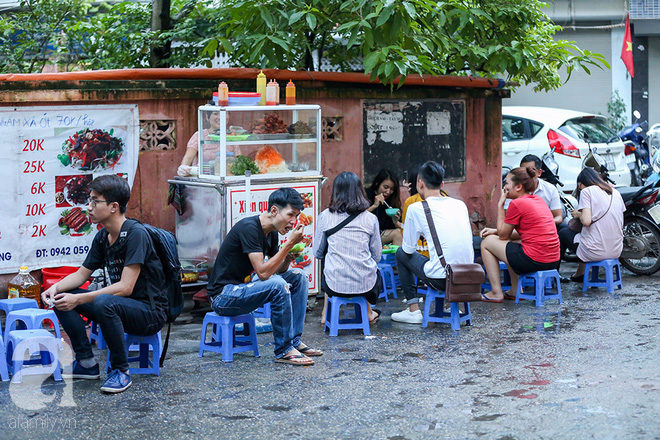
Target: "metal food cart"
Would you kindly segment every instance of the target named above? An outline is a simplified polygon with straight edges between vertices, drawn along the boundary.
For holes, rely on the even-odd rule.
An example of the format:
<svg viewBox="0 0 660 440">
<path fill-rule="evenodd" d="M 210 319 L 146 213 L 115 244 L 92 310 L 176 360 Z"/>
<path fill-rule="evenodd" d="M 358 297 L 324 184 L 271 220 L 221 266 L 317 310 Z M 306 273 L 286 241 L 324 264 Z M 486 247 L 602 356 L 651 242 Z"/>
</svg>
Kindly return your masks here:
<svg viewBox="0 0 660 440">
<path fill-rule="evenodd" d="M 203 286 L 206 269 L 211 270 L 223 239 L 234 224 L 246 216 L 255 215 L 268 211 L 268 196 L 279 187 L 292 187 L 302 194 L 304 205 L 298 220 L 305 225 L 303 242 L 307 245 L 300 256 L 291 266 L 303 269 L 309 276 L 310 295 L 319 292 L 319 267 L 313 256 L 312 245 L 320 198 L 320 189 L 324 181 L 321 171 L 321 114 L 319 105 L 269 106 L 233 106 L 223 107 L 204 105 L 198 109 L 198 173 L 196 177 L 177 177 L 167 182 L 182 185 L 180 208 L 177 212 L 175 224 L 179 255 L 185 270 L 188 266 L 201 273 L 200 281 L 194 285 Z M 287 237 L 280 236 L 281 244 Z"/>
</svg>

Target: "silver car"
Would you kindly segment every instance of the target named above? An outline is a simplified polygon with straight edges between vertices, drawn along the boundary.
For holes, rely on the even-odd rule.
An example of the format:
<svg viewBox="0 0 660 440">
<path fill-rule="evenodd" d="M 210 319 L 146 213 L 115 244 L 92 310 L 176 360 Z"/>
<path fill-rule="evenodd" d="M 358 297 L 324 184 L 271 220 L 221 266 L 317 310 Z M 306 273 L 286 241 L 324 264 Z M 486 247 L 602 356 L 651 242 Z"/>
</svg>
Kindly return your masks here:
<svg viewBox="0 0 660 440">
<path fill-rule="evenodd" d="M 576 186 L 576 178 L 582 168 L 582 161 L 591 146 L 606 162 L 610 178 L 615 182 L 615 186 L 630 186 L 631 177 L 624 152 L 625 147 L 618 134 L 608 127 L 606 117 L 597 115 L 562 109 L 528 106 L 503 106 L 502 111 L 502 153 L 502 166 L 513 168 L 518 167 L 522 158 L 529 153 L 539 157 L 555 146 L 554 156 L 559 165 L 559 178 L 564 183 L 563 192 L 572 192 Z"/>
</svg>

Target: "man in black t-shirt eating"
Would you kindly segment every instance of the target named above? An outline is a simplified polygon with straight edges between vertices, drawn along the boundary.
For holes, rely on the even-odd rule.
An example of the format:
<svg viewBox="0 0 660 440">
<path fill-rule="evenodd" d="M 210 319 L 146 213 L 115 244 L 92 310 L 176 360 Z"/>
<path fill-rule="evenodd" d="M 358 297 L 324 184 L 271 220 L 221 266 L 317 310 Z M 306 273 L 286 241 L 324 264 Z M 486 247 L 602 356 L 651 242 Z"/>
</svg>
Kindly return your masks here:
<svg viewBox="0 0 660 440">
<path fill-rule="evenodd" d="M 302 241 L 304 224 L 296 224 L 297 218 L 304 206 L 302 198 L 298 192 L 291 188 L 281 188 L 270 194 L 267 212 L 240 220 L 228 233 L 219 250 L 208 285 L 208 290 L 214 311 L 221 316 L 234 316 L 249 313 L 266 303 L 271 302 L 271 320 L 273 327 L 276 362 L 298 365 L 313 365 L 314 361 L 308 356 L 321 356 L 323 352 L 307 346 L 300 340 L 303 331 L 308 291 L 308 277 L 301 269 L 289 270 L 289 265 L 298 255 L 289 253 L 294 245 Z M 284 235 L 291 231 L 287 240 L 280 249 L 278 243 L 278 233 Z M 249 278 L 253 271 L 257 274 L 253 280 Z"/>
<path fill-rule="evenodd" d="M 82 315 L 98 323 L 110 352 L 111 372 L 101 388 L 103 392 L 118 393 L 128 388 L 132 383 L 129 373 L 124 333 L 146 336 L 156 334 L 166 321 L 167 289 L 163 269 L 150 236 L 145 227 L 133 220 L 127 220 L 125 214 L 130 195 L 130 188 L 126 180 L 116 175 L 103 175 L 90 182 L 89 219 L 94 223 L 100 223 L 105 227 L 97 233 L 82 267 L 41 294 L 43 303 L 52 305 L 63 328 L 70 339 L 77 358 L 70 367 L 64 369 L 63 377 L 100 379 L 99 366 L 94 357 Z M 86 291 L 79 288 L 95 270 L 107 267 L 111 284 L 96 291 Z"/>
</svg>

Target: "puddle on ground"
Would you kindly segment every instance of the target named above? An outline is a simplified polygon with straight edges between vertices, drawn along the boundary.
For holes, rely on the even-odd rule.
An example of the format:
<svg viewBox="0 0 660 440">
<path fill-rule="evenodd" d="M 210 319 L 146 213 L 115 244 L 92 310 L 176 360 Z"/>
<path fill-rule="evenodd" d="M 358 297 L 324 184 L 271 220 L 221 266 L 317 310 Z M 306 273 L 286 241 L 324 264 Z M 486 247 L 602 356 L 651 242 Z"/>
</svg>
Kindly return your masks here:
<svg viewBox="0 0 660 440">
<path fill-rule="evenodd" d="M 356 352 L 359 350 L 356 348 L 340 348 L 336 350 L 341 353 L 350 352 Z"/>
<path fill-rule="evenodd" d="M 420 358 L 420 359 L 424 357 L 424 355 L 420 353 L 407 352 L 409 353 L 404 353 L 403 356 L 407 357 Z"/>
<path fill-rule="evenodd" d="M 255 417 L 242 415 L 238 415 L 236 416 L 221 416 L 225 419 L 230 420 L 239 420 L 252 419 Z"/>
<path fill-rule="evenodd" d="M 504 416 L 504 414 L 491 414 L 493 415 L 488 415 L 480 416 L 472 418 L 472 421 L 491 421 L 495 420 L 500 417 Z"/>
<path fill-rule="evenodd" d="M 269 405 L 267 406 L 263 406 L 262 408 L 270 411 L 279 412 L 287 412 L 291 410 L 291 407 L 285 406 L 273 405 Z"/>
<path fill-rule="evenodd" d="M 509 391 L 509 392 L 505 394 L 512 397 L 516 397 L 526 399 L 533 399 L 539 396 L 535 395 L 537 394 L 524 394 L 530 391 L 526 389 L 522 389 L 520 390 L 515 390 Z"/>
</svg>

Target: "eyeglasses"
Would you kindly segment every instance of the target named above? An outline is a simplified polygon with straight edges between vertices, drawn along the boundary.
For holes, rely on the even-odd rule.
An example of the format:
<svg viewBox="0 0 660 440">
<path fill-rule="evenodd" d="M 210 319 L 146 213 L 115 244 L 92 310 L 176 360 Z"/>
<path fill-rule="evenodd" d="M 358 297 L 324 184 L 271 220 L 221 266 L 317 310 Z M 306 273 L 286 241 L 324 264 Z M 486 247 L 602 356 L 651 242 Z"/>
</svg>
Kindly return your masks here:
<svg viewBox="0 0 660 440">
<path fill-rule="evenodd" d="M 97 200 L 91 199 L 88 204 L 91 208 L 95 208 L 98 203 L 109 203 L 105 200 Z"/>
</svg>

